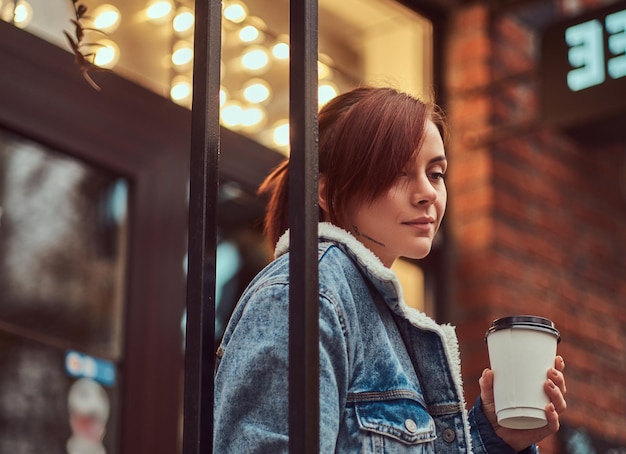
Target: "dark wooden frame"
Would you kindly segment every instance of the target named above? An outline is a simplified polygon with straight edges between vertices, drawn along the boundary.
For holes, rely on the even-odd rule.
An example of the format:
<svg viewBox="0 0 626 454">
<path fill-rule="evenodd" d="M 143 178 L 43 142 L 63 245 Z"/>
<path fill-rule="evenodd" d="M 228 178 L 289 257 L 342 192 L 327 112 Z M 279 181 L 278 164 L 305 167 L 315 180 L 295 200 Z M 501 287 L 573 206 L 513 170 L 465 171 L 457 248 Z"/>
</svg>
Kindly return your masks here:
<svg viewBox="0 0 626 454">
<path fill-rule="evenodd" d="M 185 287 L 183 260 L 186 250 L 187 208 L 185 203 L 189 163 L 188 153 L 189 113 L 165 99 L 111 73 L 95 75 L 103 90 L 99 92 L 90 87 L 81 76 L 71 54 L 8 24 L 0 22 L 0 88 L 0 127 L 13 131 L 52 148 L 123 176 L 130 182 L 130 242 L 126 299 L 124 353 L 121 364 L 122 407 L 119 452 L 174 453 L 178 451 L 180 395 L 182 357 L 180 321 L 184 307 Z"/>
<path fill-rule="evenodd" d="M 93 90 L 82 77 L 70 53 L 0 20 L 0 127 L 125 177 L 130 183 L 130 220 L 131 224 L 124 348 L 122 367 L 122 423 L 119 453 L 145 452 L 171 454 L 181 451 L 180 421 L 182 402 L 183 343 L 180 323 L 185 304 L 186 282 L 183 269 L 183 262 L 187 247 L 188 210 L 186 204 L 190 160 L 191 112 L 148 90 L 113 73 L 95 73 L 93 77 L 101 87 L 101 91 Z M 281 155 L 231 131 L 221 129 L 222 148 L 219 178 L 224 181 L 236 181 L 244 191 L 252 194 L 267 173 L 283 159 Z M 220 205 L 220 216 L 231 218 L 231 206 Z"/>
</svg>

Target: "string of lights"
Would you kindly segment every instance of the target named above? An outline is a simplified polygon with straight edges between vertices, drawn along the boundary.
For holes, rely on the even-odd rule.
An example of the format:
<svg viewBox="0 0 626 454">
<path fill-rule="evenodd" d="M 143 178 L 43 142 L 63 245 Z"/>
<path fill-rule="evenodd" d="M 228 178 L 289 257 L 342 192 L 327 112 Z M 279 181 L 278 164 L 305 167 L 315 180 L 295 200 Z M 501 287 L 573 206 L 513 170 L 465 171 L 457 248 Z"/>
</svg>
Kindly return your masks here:
<svg viewBox="0 0 626 454">
<path fill-rule="evenodd" d="M 288 93 L 289 65 L 288 5 L 276 3 L 271 10 L 263 0 L 224 0 L 222 4 L 222 32 L 220 106 L 220 125 L 285 154 L 289 154 Z M 192 81 L 194 54 L 193 38 L 195 17 L 194 0 L 142 0 L 124 3 L 118 1 L 80 0 L 88 9 L 83 22 L 85 35 L 80 48 L 90 64 L 125 75 L 141 83 L 183 107 L 190 109 L 193 90 Z M 338 94 L 351 89 L 372 77 L 374 82 L 384 82 L 389 78 L 379 79 L 384 70 L 418 87 L 423 73 L 416 62 L 422 61 L 420 22 L 406 12 L 377 1 L 366 4 L 351 2 L 336 3 L 331 0 L 321 0 L 330 12 L 319 25 L 330 34 L 321 33 L 318 61 L 318 100 L 320 107 Z M 0 0 L 0 18 L 21 28 L 36 30 L 46 26 L 51 6 L 45 0 Z M 57 10 L 65 9 L 57 5 Z"/>
</svg>

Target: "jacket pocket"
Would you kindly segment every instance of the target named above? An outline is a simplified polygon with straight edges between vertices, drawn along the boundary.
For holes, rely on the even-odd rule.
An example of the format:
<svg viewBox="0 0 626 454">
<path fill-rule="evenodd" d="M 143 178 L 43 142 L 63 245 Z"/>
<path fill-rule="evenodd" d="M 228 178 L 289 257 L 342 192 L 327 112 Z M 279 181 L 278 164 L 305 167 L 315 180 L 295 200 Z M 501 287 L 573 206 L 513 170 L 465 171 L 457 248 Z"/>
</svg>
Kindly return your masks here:
<svg viewBox="0 0 626 454">
<path fill-rule="evenodd" d="M 422 404 L 415 400 L 407 398 L 361 401 L 354 402 L 356 415 L 359 425 L 365 436 L 365 445 L 369 445 L 371 452 L 366 446 L 366 452 L 388 453 L 417 452 L 434 452 L 433 442 L 436 438 L 436 430 L 434 421 Z M 415 450 L 416 445 L 422 445 L 422 450 Z"/>
</svg>

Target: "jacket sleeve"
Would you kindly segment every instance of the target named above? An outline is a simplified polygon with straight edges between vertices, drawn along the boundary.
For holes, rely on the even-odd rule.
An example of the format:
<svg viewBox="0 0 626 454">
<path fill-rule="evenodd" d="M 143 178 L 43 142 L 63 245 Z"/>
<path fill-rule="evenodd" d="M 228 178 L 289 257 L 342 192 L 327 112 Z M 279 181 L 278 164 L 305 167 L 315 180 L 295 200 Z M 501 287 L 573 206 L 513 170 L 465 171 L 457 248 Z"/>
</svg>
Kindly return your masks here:
<svg viewBox="0 0 626 454">
<path fill-rule="evenodd" d="M 289 441 L 288 364 L 289 351 L 288 336 L 288 285 L 275 283 L 257 288 L 243 307 L 238 307 L 234 315 L 235 321 L 228 328 L 221 348 L 222 354 L 215 375 L 214 442 L 214 452 L 243 454 L 248 453 L 287 453 Z M 333 452 L 339 429 L 340 405 L 340 389 L 344 390 L 343 377 L 347 369 L 339 318 L 328 300 L 320 297 L 320 452 Z"/>
<path fill-rule="evenodd" d="M 214 380 L 214 452 L 227 454 L 275 452 L 279 454 L 288 452 L 288 301 L 280 295 L 288 292 L 288 287 L 276 284 L 259 287 L 248 296 L 244 305 L 241 301 L 232 316 L 218 353 L 218 363 Z"/>
<path fill-rule="evenodd" d="M 495 432 L 491 424 L 482 410 L 482 402 L 479 395 L 469 413 L 469 418 L 471 429 L 472 443 L 474 454 L 490 454 L 494 453 L 503 454 L 515 454 L 514 449 L 503 441 Z M 520 454 L 539 454 L 536 445 L 532 445 L 520 452 Z"/>
</svg>

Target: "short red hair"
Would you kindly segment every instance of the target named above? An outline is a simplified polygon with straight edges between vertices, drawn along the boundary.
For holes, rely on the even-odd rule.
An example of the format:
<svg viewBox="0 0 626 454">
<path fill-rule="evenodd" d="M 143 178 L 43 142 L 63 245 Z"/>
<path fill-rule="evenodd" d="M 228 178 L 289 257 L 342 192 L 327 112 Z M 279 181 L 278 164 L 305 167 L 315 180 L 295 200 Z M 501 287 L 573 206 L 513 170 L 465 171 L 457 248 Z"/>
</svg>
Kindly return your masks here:
<svg viewBox="0 0 626 454">
<path fill-rule="evenodd" d="M 424 102 L 414 97 L 391 88 L 360 87 L 336 97 L 325 105 L 319 113 L 319 172 L 324 175 L 326 181 L 324 194 L 327 204 L 327 220 L 344 229 L 348 224 L 345 218 L 348 204 L 352 202 L 371 202 L 385 193 L 395 182 L 408 162 L 420 147 L 425 135 L 426 121 L 433 121 L 445 140 L 445 124 L 442 113 L 435 104 Z M 265 219 L 265 232 L 273 246 L 288 227 L 288 159 L 271 173 L 259 188 L 259 192 L 271 194 Z"/>
</svg>

